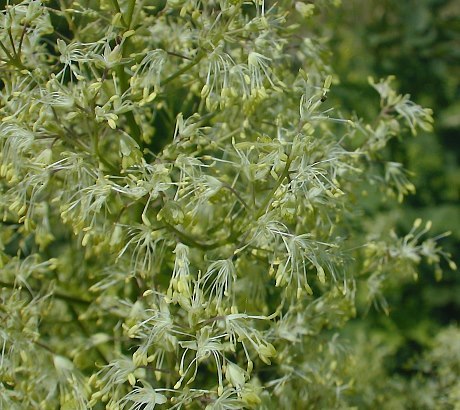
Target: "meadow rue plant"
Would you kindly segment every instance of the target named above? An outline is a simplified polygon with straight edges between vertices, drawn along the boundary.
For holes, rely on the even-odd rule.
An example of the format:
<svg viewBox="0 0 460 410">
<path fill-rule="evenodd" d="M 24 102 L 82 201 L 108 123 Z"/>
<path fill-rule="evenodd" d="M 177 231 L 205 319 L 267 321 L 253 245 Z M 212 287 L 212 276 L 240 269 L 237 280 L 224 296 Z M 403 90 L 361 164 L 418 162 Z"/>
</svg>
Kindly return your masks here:
<svg viewBox="0 0 460 410">
<path fill-rule="evenodd" d="M 371 184 L 385 197 L 393 196 L 400 201 L 414 190 L 404 166 L 386 157 L 386 144 L 405 133 L 431 128 L 432 114 L 392 88 L 391 79 L 369 80 L 382 110 L 376 119 L 343 118 L 326 101 L 337 79 L 331 71 L 322 39 L 311 36 L 308 30 L 320 12 L 334 12 L 335 1 L 312 4 L 290 1 L 239 0 L 109 1 L 8 1 L 0 15 L 0 127 L 1 251 L 0 407 L 7 409 L 151 409 L 334 408 L 346 406 L 355 379 L 344 368 L 353 365 L 339 331 L 357 313 L 357 292 L 364 292 L 366 301 L 389 310 L 383 292 L 386 285 L 416 275 L 418 264 L 432 264 L 439 277 L 444 264 L 456 267 L 434 239 L 426 236 L 431 226 L 418 220 L 407 235 L 372 230 L 362 221 L 360 203 Z"/>
</svg>

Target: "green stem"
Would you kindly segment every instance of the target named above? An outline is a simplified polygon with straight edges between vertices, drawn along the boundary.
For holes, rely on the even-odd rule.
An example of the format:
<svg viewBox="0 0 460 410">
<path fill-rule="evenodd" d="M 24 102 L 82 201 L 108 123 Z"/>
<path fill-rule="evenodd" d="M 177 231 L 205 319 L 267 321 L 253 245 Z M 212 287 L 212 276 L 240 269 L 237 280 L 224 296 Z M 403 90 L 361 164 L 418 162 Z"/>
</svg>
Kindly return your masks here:
<svg viewBox="0 0 460 410">
<path fill-rule="evenodd" d="M 53 291 L 53 297 L 60 300 L 71 303 L 87 306 L 88 306 L 93 302 L 71 295 L 62 293 L 57 291 Z M 18 288 L 18 286 L 12 283 L 4 282 L 5 281 L 0 281 L 0 286 L 3 287 L 11 289 L 18 289 L 22 291 L 27 291 L 25 292 L 29 293 L 27 289 L 23 288 Z M 36 294 L 40 293 L 39 292 L 39 291 L 35 289 L 30 289 Z"/>
<path fill-rule="evenodd" d="M 60 138 L 65 140 L 67 141 L 72 145 L 76 145 L 85 152 L 89 151 L 87 147 L 81 142 L 76 134 L 70 129 L 68 127 L 62 126 L 62 133 L 58 134 Z M 56 124 L 60 124 L 63 122 L 61 121 L 60 121 L 56 111 L 54 107 L 52 107 L 52 111 Z"/>
<path fill-rule="evenodd" d="M 192 60 L 191 58 L 184 55 L 178 53 L 165 50 L 166 53 L 172 56 L 173 56 L 187 60 Z"/>
<path fill-rule="evenodd" d="M 100 162 L 106 166 L 111 173 L 117 175 L 119 172 L 118 168 L 113 164 L 109 161 L 107 160 L 105 156 L 101 154 L 99 147 L 99 140 L 98 135 L 100 135 L 99 127 L 96 127 L 96 129 L 93 135 L 93 149 L 96 155 Z"/>
<path fill-rule="evenodd" d="M 49 347 L 44 343 L 40 341 L 36 340 L 34 340 L 33 343 L 46 351 L 54 356 L 58 355 Z"/>
<path fill-rule="evenodd" d="M 5 46 L 1 40 L 0 41 L 0 46 L 8 58 L 9 61 L 12 62 L 14 61 L 14 59 L 13 57 Z"/>
<path fill-rule="evenodd" d="M 166 222 L 164 222 L 166 227 L 176 235 L 185 245 L 192 246 L 196 248 L 200 248 L 205 250 L 214 249 L 227 243 L 227 240 L 218 242 L 211 244 L 197 241 L 191 237 L 187 234 L 183 232 Z"/>
<path fill-rule="evenodd" d="M 3 50 L 4 52 L 7 56 L 9 60 L 13 60 L 13 58 L 11 54 L 10 54 L 8 50 L 4 45 L 2 41 L 0 39 L 0 46 Z"/>
<path fill-rule="evenodd" d="M 256 219 L 257 219 L 263 215 L 273 200 L 274 199 L 274 195 L 277 190 L 286 177 L 288 177 L 289 173 L 289 169 L 292 161 L 290 158 L 288 158 L 285 165 L 284 169 L 282 173 L 278 179 L 275 185 L 270 192 L 266 197 L 264 201 L 256 215 Z"/>
<path fill-rule="evenodd" d="M 69 304 L 71 305 L 68 305 L 71 315 L 85 336 L 89 339 L 91 338 L 91 334 L 90 333 L 86 327 L 82 322 L 79 317 L 78 313 L 75 309 L 73 305 Z M 99 347 L 96 345 L 97 346 L 93 346 L 97 354 L 100 358 L 105 364 L 109 363 L 109 361 Z"/>
<path fill-rule="evenodd" d="M 194 60 L 189 63 L 173 74 L 169 77 L 164 80 L 161 85 L 163 86 L 167 84 L 175 79 L 199 63 L 203 58 L 206 54 L 203 50 L 202 50 L 197 53 L 197 54 Z"/>
<path fill-rule="evenodd" d="M 11 29 L 12 28 L 8 29 L 8 34 L 9 38 L 13 51 L 14 55 L 17 56 L 16 48 L 14 42 L 14 40 L 12 34 Z"/>
<path fill-rule="evenodd" d="M 142 148 L 141 131 L 137 123 L 136 123 L 134 115 L 132 111 L 127 111 L 124 115 L 129 128 L 131 132 L 131 136 Z M 129 87 L 129 82 L 124 69 L 124 65 L 118 65 L 115 69 L 119 82 L 122 96 L 128 89 Z M 135 0 L 130 0 L 128 6 L 127 17 L 128 21 L 121 15 L 121 22 L 128 31 L 132 21 L 132 17 L 134 9 L 135 4 Z M 127 54 L 127 45 L 130 39 L 125 39 L 121 46 L 122 50 L 121 51 L 123 59 Z M 119 5 L 117 0 L 111 0 L 112 5 L 115 11 L 121 14 L 121 9 Z"/>
<path fill-rule="evenodd" d="M 127 15 L 127 20 L 126 18 L 127 27 L 128 31 L 131 27 L 133 14 L 135 6 L 136 1 L 134 0 L 130 0 L 128 4 Z"/>
<path fill-rule="evenodd" d="M 13 57 L 0 39 L 0 47 L 4 52 L 6 55 L 8 59 L 8 63 L 13 65 L 19 69 L 22 70 L 26 68 L 18 58 L 17 55 Z"/>
<path fill-rule="evenodd" d="M 141 131 L 135 119 L 134 115 L 132 111 L 127 111 L 124 115 L 126 119 L 129 128 L 131 132 L 131 136 L 138 144 L 142 149 Z M 124 70 L 124 65 L 120 65 L 116 67 L 116 71 L 119 82 L 122 96 L 128 89 L 129 85 L 128 79 Z M 123 47 L 122 52 L 123 58 L 125 55 L 126 47 Z M 126 45 L 127 40 L 126 40 L 124 45 Z"/>
<path fill-rule="evenodd" d="M 246 209 L 247 211 L 251 211 L 251 209 L 244 200 L 238 192 L 231 186 L 225 183 L 223 183 L 222 187 L 228 190 L 233 193 L 240 202 Z"/>
<path fill-rule="evenodd" d="M 125 22 L 124 17 L 121 11 L 121 9 L 119 5 L 117 0 L 111 0 L 112 6 L 116 12 L 121 14 L 121 22 L 123 25 L 123 26 L 127 27 L 126 20 Z"/>
</svg>

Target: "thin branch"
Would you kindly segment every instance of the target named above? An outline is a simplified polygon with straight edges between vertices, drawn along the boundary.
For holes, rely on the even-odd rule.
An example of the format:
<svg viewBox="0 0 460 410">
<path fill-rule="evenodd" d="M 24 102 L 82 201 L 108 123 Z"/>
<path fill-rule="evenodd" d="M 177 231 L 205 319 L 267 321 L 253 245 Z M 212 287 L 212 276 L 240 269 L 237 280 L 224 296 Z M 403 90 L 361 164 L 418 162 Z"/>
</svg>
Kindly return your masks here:
<svg viewBox="0 0 460 410">
<path fill-rule="evenodd" d="M 63 293 L 59 291 L 54 290 L 51 297 L 67 302 L 81 305 L 88 306 L 92 303 L 92 301 L 80 298 L 76 296 Z M 11 289 L 16 289 L 27 292 L 31 297 L 30 290 L 37 294 L 39 293 L 39 290 L 32 288 L 29 289 L 17 286 L 17 284 L 8 282 L 0 281 L 0 286 Z"/>
<path fill-rule="evenodd" d="M 133 14 L 135 6 L 136 1 L 134 0 L 129 0 L 127 12 L 127 17 L 126 21 L 127 25 L 126 28 L 129 30 L 131 27 Z"/>
<path fill-rule="evenodd" d="M 292 161 L 291 158 L 288 158 L 285 165 L 284 169 L 282 173 L 278 179 L 275 185 L 266 197 L 264 201 L 256 215 L 257 219 L 265 213 L 270 204 L 274 199 L 274 195 L 277 190 L 284 180 L 289 174 L 289 169 Z"/>
<path fill-rule="evenodd" d="M 13 51 L 14 55 L 17 56 L 16 48 L 15 46 L 13 36 L 12 38 L 11 28 L 9 28 L 8 31 L 8 35 Z"/>
<path fill-rule="evenodd" d="M 173 74 L 164 80 L 161 84 L 163 86 L 167 84 L 175 79 L 184 73 L 188 71 L 202 60 L 206 54 L 202 49 L 200 52 L 198 52 L 194 60 L 193 60 L 188 64 L 183 67 Z"/>
<path fill-rule="evenodd" d="M 14 59 L 13 57 L 5 46 L 1 40 L 0 41 L 0 48 L 2 48 L 2 49 L 7 56 L 9 60 L 9 61 L 13 61 Z"/>
<path fill-rule="evenodd" d="M 176 228 L 172 225 L 164 221 L 166 227 L 175 234 L 176 234 L 179 238 L 184 244 L 198 248 L 205 249 L 203 250 L 215 249 L 227 243 L 227 239 L 210 244 L 201 242 L 196 240 L 184 232 Z"/>
<path fill-rule="evenodd" d="M 19 42 L 18 48 L 18 52 L 17 54 L 19 58 L 20 58 L 22 51 L 22 49 L 23 43 L 28 26 L 26 23 L 23 28 Z"/>
<path fill-rule="evenodd" d="M 87 338 L 90 339 L 91 335 L 90 333 L 80 319 L 78 313 L 75 309 L 73 305 L 68 305 L 70 311 L 72 316 L 78 325 L 78 326 L 82 331 Z M 110 362 L 109 361 L 105 356 L 104 354 L 96 344 L 95 346 L 93 346 L 96 351 L 98 355 L 103 361 L 106 365 Z"/>
<path fill-rule="evenodd" d="M 116 12 L 121 14 L 121 9 L 119 5 L 117 0 L 111 0 L 112 5 L 114 9 Z M 122 22 L 125 26 L 126 25 L 124 21 L 123 16 L 122 17 Z"/>
<path fill-rule="evenodd" d="M 234 194 L 243 206 L 249 211 L 251 211 L 251 209 L 244 200 L 238 192 L 231 186 L 225 183 L 223 183 L 222 187 L 227 189 Z"/>
<path fill-rule="evenodd" d="M 166 53 L 172 56 L 178 57 L 184 59 L 191 61 L 192 61 L 192 58 L 188 57 L 178 53 L 165 50 Z"/>
</svg>

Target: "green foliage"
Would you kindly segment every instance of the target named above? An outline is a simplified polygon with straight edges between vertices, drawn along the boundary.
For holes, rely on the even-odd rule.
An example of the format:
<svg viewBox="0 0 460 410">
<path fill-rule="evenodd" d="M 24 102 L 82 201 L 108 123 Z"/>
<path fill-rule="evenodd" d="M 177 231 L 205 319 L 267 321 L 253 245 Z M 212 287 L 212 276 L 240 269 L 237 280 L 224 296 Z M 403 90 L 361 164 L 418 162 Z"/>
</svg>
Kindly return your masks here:
<svg viewBox="0 0 460 410">
<path fill-rule="evenodd" d="M 392 156 L 411 170 L 411 180 L 416 190 L 415 195 L 410 195 L 403 208 L 395 208 L 392 203 L 369 202 L 371 224 L 376 224 L 375 210 L 378 210 L 378 224 L 397 224 L 400 232 L 407 231 L 413 218 L 417 216 L 432 220 L 436 231 L 452 230 L 453 234 L 443 241 L 443 248 L 451 251 L 455 260 L 459 261 L 460 227 L 459 147 L 457 135 L 459 131 L 458 117 L 459 78 L 458 49 L 454 45 L 460 40 L 458 2 L 450 0 L 425 0 L 414 2 L 352 0 L 343 5 L 342 13 L 333 15 L 323 31 L 329 30 L 331 48 L 336 56 L 333 67 L 341 81 L 332 94 L 340 98 L 344 110 L 354 111 L 359 115 L 371 115 L 375 108 L 368 103 L 366 75 L 386 76 L 397 72 L 398 85 L 412 95 L 414 99 L 433 108 L 435 118 L 434 133 L 421 132 L 416 139 L 409 139 L 403 144 L 391 144 L 387 147 Z M 389 319 L 370 314 L 365 322 L 366 332 L 381 332 L 387 344 L 395 333 L 400 336 L 396 348 L 385 358 L 385 363 L 392 362 L 396 363 L 383 369 L 382 377 L 390 379 L 396 374 L 402 374 L 407 381 L 414 375 L 403 370 L 420 355 L 429 354 L 437 334 L 443 325 L 458 323 L 460 278 L 457 272 L 445 272 L 442 283 L 424 274 L 424 268 L 417 283 L 407 283 L 403 286 L 392 286 L 385 294 L 392 313 Z M 424 394 L 422 389 L 414 397 Z M 419 404 L 412 407 L 425 408 Z"/>
<path fill-rule="evenodd" d="M 336 1 L 322 1 L 315 5 L 288 1 L 127 1 L 43 2 L 32 0 L 6 5 L 0 16 L 1 80 L 0 105 L 0 177 L 2 225 L 0 243 L 2 269 L 0 408 L 137 409 L 342 408 L 353 405 L 357 395 L 368 387 L 359 383 L 357 356 L 339 332 L 359 312 L 373 304 L 389 310 L 383 292 L 416 276 L 420 266 L 432 266 L 438 277 L 444 266 L 456 267 L 436 242 L 443 236 L 427 237 L 432 224 L 416 219 L 408 234 L 398 235 L 387 226 L 368 225 L 369 196 L 401 200 L 414 189 L 404 166 L 388 156 L 388 146 L 407 133 L 431 130 L 432 112 L 395 91 L 390 78 L 369 81 L 375 91 L 376 114 L 363 119 L 338 113 L 325 100 L 338 79 L 333 75 L 322 39 L 305 33 L 304 26 L 314 25 L 319 13 L 335 13 Z M 448 387 L 447 403 L 454 403 L 456 386 L 447 375 L 434 390 L 434 400 Z M 438 354 L 434 349 L 426 364 L 437 372 Z"/>
<path fill-rule="evenodd" d="M 378 334 L 368 329 L 355 331 L 354 343 L 349 376 L 355 381 L 349 388 L 349 396 L 348 403 L 356 408 L 404 409 L 410 408 L 425 409 L 437 408 L 442 409 L 457 409 L 459 401 L 459 390 L 458 375 L 460 362 L 459 357 L 459 328 L 454 326 L 444 328 L 433 338 L 429 347 L 422 355 L 416 356 L 410 361 L 404 364 L 403 372 L 388 373 L 388 366 L 382 366 L 382 362 L 387 364 L 395 353 L 396 344 L 388 341 L 388 335 L 383 333 Z"/>
<path fill-rule="evenodd" d="M 393 0 L 364 2 L 360 0 L 353 0 L 344 5 L 341 14 L 334 14 L 329 22 L 335 29 L 331 35 L 331 46 L 337 57 L 334 61 L 334 68 L 340 76 L 341 86 L 335 88 L 335 93 L 348 104 L 341 105 L 361 115 L 373 113 L 373 107 L 368 104 L 366 77 L 372 75 L 384 77 L 397 73 L 397 82 L 418 101 L 434 109 L 436 118 L 435 127 L 435 137 L 421 133 L 420 137 L 398 147 L 393 153 L 400 161 L 404 161 L 414 172 L 414 183 L 417 188 L 417 196 L 410 199 L 410 205 L 418 207 L 438 207 L 441 203 L 451 209 L 458 204 L 460 189 L 459 185 L 458 144 L 456 136 L 459 130 L 458 115 L 459 80 L 460 76 L 458 50 L 454 45 L 460 40 L 458 3 L 451 0 L 424 0 L 416 2 L 400 2 Z M 426 209 L 433 215 L 438 212 Z M 353 30 L 348 29 L 352 24 Z"/>
</svg>

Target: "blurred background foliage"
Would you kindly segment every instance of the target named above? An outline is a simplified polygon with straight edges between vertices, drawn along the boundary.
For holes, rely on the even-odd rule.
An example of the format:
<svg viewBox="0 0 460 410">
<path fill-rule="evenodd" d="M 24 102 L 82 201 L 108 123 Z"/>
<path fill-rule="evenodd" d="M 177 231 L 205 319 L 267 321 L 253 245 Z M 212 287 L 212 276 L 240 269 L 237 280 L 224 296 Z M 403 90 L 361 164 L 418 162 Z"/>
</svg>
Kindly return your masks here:
<svg viewBox="0 0 460 410">
<path fill-rule="evenodd" d="M 391 200 L 382 203 L 374 200 L 371 190 L 367 198 L 369 226 L 395 225 L 403 232 L 407 232 L 416 216 L 432 222 L 436 233 L 451 231 L 451 235 L 442 240 L 442 245 L 459 265 L 460 235 L 460 4 L 457 0 L 350 0 L 343 2 L 338 12 L 324 14 L 320 31 L 332 49 L 330 64 L 338 82 L 333 88 L 330 97 L 331 105 L 345 114 L 367 119 L 378 115 L 375 102 L 378 96 L 368 83 L 368 77 L 379 78 L 395 75 L 400 92 L 410 94 L 414 102 L 433 109 L 435 118 L 434 133 L 421 132 L 414 138 L 410 134 L 401 136 L 403 144 L 396 141 L 388 147 L 389 157 L 405 165 L 417 190 L 401 204 Z M 460 403 L 460 386 L 458 382 L 460 359 L 459 353 L 460 283 L 459 272 L 446 269 L 440 282 L 422 267 L 418 281 L 398 284 L 386 290 L 385 297 L 390 308 L 389 316 L 378 314 L 372 308 L 367 314 L 367 320 L 353 323 L 347 331 L 356 342 L 356 357 L 364 358 L 364 362 L 355 366 L 356 396 L 358 408 L 380 405 L 386 408 L 453 408 L 451 403 Z"/>
</svg>

